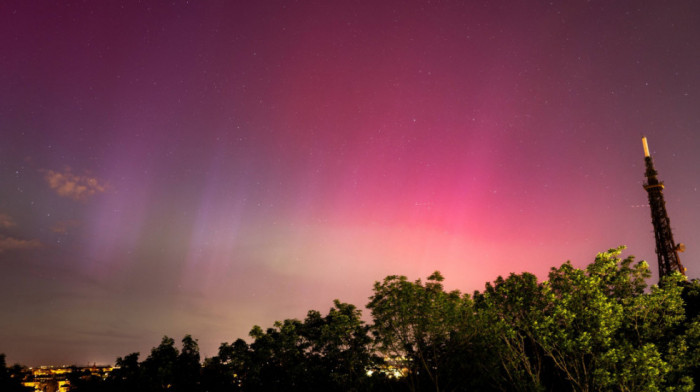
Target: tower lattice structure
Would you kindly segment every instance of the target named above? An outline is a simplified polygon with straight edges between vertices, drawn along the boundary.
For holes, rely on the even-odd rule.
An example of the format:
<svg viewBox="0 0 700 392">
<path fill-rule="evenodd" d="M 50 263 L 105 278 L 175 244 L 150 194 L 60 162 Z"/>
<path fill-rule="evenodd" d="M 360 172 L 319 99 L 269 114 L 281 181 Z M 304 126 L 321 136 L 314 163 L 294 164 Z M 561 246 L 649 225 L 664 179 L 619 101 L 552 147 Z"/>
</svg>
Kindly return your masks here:
<svg viewBox="0 0 700 392">
<path fill-rule="evenodd" d="M 642 138 L 644 150 L 646 170 L 645 174 L 647 181 L 643 185 L 648 194 L 650 208 L 656 243 L 656 251 L 658 259 L 659 277 L 660 279 L 674 271 L 677 271 L 685 275 L 685 269 L 681 263 L 678 253 L 682 248 L 681 244 L 676 244 L 673 238 L 670 222 L 666 209 L 663 194 L 664 184 L 657 177 L 657 172 L 654 167 L 652 158 L 650 155 L 646 137 Z"/>
</svg>

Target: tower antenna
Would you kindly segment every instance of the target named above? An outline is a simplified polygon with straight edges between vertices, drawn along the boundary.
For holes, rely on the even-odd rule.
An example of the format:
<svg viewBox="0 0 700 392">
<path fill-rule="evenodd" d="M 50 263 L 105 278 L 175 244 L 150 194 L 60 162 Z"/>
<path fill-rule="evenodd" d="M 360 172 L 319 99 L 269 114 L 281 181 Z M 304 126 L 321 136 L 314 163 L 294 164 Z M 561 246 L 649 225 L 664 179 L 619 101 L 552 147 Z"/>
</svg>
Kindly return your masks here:
<svg viewBox="0 0 700 392">
<path fill-rule="evenodd" d="M 645 173 L 646 181 L 643 186 L 648 194 L 650 208 L 656 243 L 656 251 L 658 259 L 659 278 L 660 280 L 674 271 L 677 271 L 684 275 L 686 270 L 681 263 L 678 253 L 684 249 L 683 244 L 676 244 L 673 238 L 668 215 L 665 207 L 665 203 L 663 195 L 664 184 L 657 177 L 657 172 L 654 167 L 652 158 L 650 154 L 646 137 L 642 137 L 642 141 L 644 150 L 646 171 Z"/>
</svg>

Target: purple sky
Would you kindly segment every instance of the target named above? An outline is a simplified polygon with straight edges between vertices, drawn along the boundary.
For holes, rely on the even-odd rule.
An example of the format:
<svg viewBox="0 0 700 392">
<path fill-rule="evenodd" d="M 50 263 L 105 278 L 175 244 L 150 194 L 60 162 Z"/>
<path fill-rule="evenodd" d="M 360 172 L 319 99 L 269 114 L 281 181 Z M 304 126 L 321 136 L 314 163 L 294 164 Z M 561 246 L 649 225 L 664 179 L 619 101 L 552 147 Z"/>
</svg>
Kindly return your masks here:
<svg viewBox="0 0 700 392">
<path fill-rule="evenodd" d="M 165 333 L 178 340 L 188 332 L 198 339 L 204 356 L 215 355 L 218 344 L 246 336 L 252 325 L 270 326 L 276 319 L 303 318 L 310 308 L 326 312 L 335 298 L 364 307 L 374 281 L 395 273 L 417 279 L 439 269 L 446 277 L 446 288 L 472 292 L 500 275 L 527 270 L 545 278 L 549 268 L 569 260 L 583 268 L 598 252 L 622 244 L 656 271 L 652 226 L 643 182 L 642 134 L 647 136 L 662 181 L 676 241 L 688 244 L 681 258 L 692 278 L 700 276 L 700 153 L 700 1 L 395 1 L 127 2 L 0 2 L 0 352 L 23 365 L 113 363 L 116 357 L 140 350 L 143 359 Z"/>
</svg>

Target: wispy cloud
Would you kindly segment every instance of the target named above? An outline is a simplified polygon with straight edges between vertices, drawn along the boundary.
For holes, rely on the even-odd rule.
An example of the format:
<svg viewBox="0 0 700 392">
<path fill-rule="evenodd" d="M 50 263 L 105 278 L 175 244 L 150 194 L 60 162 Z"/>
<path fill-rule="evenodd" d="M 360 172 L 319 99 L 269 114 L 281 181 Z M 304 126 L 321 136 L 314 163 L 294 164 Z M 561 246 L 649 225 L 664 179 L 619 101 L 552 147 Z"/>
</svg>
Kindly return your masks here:
<svg viewBox="0 0 700 392">
<path fill-rule="evenodd" d="M 12 237 L 4 236 L 0 235 L 0 254 L 6 251 L 15 250 L 22 250 L 33 249 L 41 247 L 42 245 L 40 241 L 35 239 L 29 240 L 20 239 Z"/>
<path fill-rule="evenodd" d="M 50 188 L 54 190 L 58 195 L 79 201 L 83 201 L 96 194 L 106 191 L 106 185 L 96 178 L 85 175 L 77 175 L 72 173 L 70 169 L 66 169 L 62 172 L 50 170 L 45 170 L 45 178 Z"/>
<path fill-rule="evenodd" d="M 14 227 L 16 224 L 14 220 L 8 215 L 3 213 L 0 213 L 0 228 L 7 228 Z"/>
<path fill-rule="evenodd" d="M 65 221 L 60 221 L 51 227 L 51 231 L 55 233 L 62 234 L 67 234 L 70 229 L 77 228 L 81 226 L 81 222 L 76 220 L 69 220 Z"/>
</svg>

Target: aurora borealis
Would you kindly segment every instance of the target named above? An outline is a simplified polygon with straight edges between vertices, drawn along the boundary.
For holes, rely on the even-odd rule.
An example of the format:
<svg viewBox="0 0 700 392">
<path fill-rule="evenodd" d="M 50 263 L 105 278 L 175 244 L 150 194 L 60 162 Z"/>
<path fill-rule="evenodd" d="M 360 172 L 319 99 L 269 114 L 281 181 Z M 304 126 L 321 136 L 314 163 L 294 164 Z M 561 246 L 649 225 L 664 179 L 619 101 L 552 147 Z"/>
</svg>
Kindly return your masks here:
<svg viewBox="0 0 700 392">
<path fill-rule="evenodd" d="M 700 276 L 700 136 L 700 3 L 691 1 L 386 1 L 137 2 L 1 2 L 0 9 L 0 350 L 12 361 L 29 365 L 113 363 L 116 357 L 140 350 L 143 359 L 165 333 L 177 340 L 188 333 L 198 338 L 203 355 L 213 356 L 219 344 L 244 337 L 255 323 L 264 327 L 284 318 L 303 318 L 309 309 L 328 310 L 334 298 L 364 306 L 374 282 L 394 273 L 418 279 L 440 269 L 449 288 L 470 292 L 501 275 L 529 270 L 544 279 L 549 268 L 567 261 L 583 267 L 599 252 L 622 244 L 656 271 L 653 231 L 643 183 L 644 167 L 641 136 L 646 134 L 664 190 L 675 239 L 688 247 L 681 257 L 691 279 Z"/>
</svg>

